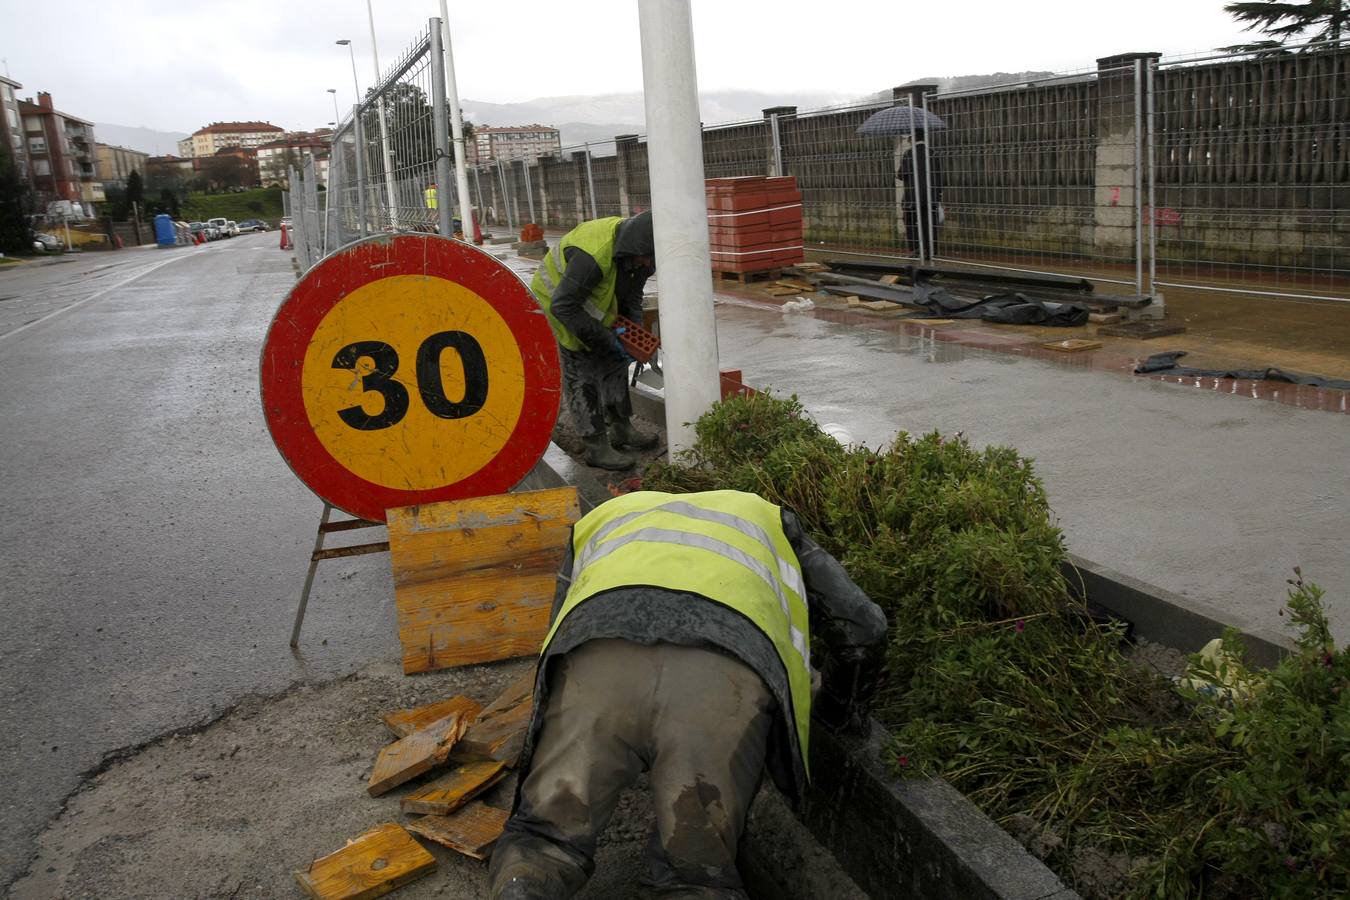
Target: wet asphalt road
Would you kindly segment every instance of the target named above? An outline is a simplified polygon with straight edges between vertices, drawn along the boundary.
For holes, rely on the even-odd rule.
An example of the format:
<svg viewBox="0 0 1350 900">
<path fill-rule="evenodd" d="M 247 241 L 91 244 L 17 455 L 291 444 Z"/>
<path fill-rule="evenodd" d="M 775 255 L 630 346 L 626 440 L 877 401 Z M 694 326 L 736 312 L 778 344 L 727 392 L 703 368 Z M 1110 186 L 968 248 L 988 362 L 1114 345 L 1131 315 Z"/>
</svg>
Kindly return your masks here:
<svg viewBox="0 0 1350 900">
<path fill-rule="evenodd" d="M 295 280 L 289 254 L 278 251 L 276 234 L 243 236 L 201 247 L 94 254 L 0 270 L 0 416 L 5 424 L 0 449 L 5 497 L 1 545 L 0 711 L 8 724 L 0 738 L 0 886 L 11 882 L 27 865 L 34 835 L 106 754 L 210 717 L 248 693 L 274 694 L 296 680 L 333 678 L 398 651 L 387 559 L 379 556 L 327 562 L 320 568 L 299 653 L 286 645 L 321 505 L 290 473 L 266 433 L 258 400 L 258 353 L 272 313 Z"/>
</svg>

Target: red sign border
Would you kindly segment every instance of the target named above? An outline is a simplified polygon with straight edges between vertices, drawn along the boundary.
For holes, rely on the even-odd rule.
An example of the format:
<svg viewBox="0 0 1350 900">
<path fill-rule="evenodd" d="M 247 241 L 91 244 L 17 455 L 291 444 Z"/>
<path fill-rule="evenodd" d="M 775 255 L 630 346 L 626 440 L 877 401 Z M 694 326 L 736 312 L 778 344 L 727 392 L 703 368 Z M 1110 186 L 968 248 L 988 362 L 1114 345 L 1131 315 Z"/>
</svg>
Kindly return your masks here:
<svg viewBox="0 0 1350 900">
<path fill-rule="evenodd" d="M 430 234 L 402 234 L 364 239 L 320 261 L 296 284 L 276 312 L 263 343 L 260 368 L 261 396 L 265 420 L 277 449 L 298 478 L 327 503 L 350 514 L 373 521 L 386 521 L 385 509 L 507 492 L 524 478 L 547 450 L 560 405 L 560 375 L 556 340 L 532 294 L 517 275 L 495 258 L 470 244 Z M 323 446 L 310 424 L 300 383 L 306 351 L 322 319 L 348 294 L 373 282 L 399 275 L 444 277 L 475 292 L 504 318 L 522 353 L 525 383 L 521 413 L 503 448 L 482 469 L 455 483 L 425 490 L 401 490 L 373 483 L 351 472 Z"/>
</svg>

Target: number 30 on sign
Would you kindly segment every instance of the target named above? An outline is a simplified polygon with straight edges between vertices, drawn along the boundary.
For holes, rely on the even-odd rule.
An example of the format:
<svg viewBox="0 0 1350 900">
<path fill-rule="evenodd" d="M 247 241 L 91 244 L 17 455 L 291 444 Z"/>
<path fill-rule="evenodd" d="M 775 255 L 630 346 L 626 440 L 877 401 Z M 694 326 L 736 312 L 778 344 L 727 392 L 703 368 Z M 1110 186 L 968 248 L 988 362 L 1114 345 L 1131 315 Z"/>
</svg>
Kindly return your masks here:
<svg viewBox="0 0 1350 900">
<path fill-rule="evenodd" d="M 521 280 L 499 261 L 472 246 L 433 235 L 409 234 L 367 239 L 326 258 L 307 273 L 281 305 L 268 332 L 262 353 L 261 382 L 265 417 L 277 448 L 300 479 L 325 501 L 354 515 L 382 522 L 387 508 L 501 493 L 516 485 L 538 461 L 548 445 L 560 402 L 557 347 L 544 315 Z"/>
</svg>

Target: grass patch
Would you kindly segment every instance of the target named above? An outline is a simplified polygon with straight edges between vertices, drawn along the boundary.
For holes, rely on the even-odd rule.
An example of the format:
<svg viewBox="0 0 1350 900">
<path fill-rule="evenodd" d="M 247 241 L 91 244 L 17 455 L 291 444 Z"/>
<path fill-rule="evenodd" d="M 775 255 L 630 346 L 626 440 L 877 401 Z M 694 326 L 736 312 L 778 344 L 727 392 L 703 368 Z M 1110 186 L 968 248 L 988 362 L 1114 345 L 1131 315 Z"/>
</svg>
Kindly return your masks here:
<svg viewBox="0 0 1350 900">
<path fill-rule="evenodd" d="M 1192 660 L 1196 686 L 1175 686 L 1128 661 L 1119 629 L 1097 625 L 1070 594 L 1061 573 L 1066 551 L 1031 461 L 1008 448 L 975 449 L 962 439 L 901 434 L 885 449 L 845 448 L 818 430 L 797 402 L 761 394 L 717 404 L 696 423 L 696 445 L 672 463 L 655 463 L 644 473 L 644 487 L 675 492 L 727 488 L 752 491 L 794 510 L 812 535 L 886 611 L 890 624 L 886 682 L 875 699 L 874 714 L 893 734 L 887 760 L 901 775 L 942 775 L 1038 855 L 1086 897 L 1345 897 L 1350 893 L 1350 654 L 1333 645 L 1317 586 L 1292 580 L 1286 611 L 1299 634 L 1299 652 L 1269 671 L 1246 668 L 1236 633 L 1226 635 L 1221 653 Z"/>
<path fill-rule="evenodd" d="M 254 189 L 238 193 L 204 194 L 190 194 L 183 204 L 181 209 L 184 221 L 205 221 L 211 218 L 221 217 L 238 222 L 254 218 L 262 219 L 272 227 L 276 226 L 283 214 L 282 191 L 280 187 Z"/>
</svg>

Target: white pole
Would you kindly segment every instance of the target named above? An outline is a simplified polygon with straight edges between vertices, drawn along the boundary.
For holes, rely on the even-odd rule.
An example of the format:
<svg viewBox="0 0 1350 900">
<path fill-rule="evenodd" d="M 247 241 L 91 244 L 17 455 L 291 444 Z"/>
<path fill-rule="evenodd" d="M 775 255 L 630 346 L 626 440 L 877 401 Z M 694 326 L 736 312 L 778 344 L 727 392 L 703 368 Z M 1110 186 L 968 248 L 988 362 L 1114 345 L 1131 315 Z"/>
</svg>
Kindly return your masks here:
<svg viewBox="0 0 1350 900">
<path fill-rule="evenodd" d="M 393 162 L 388 136 L 383 97 L 377 93 L 375 100 L 380 128 L 387 196 L 391 225 L 395 230 L 399 227 L 397 211 Z M 374 69 L 374 82 L 377 92 L 380 85 L 380 71 L 373 14 L 372 0 L 367 0 L 368 13 L 372 44 L 372 54 Z"/>
<path fill-rule="evenodd" d="M 704 177 L 690 0 L 638 0 L 655 244 L 661 300 L 660 309 L 668 443 L 671 454 L 690 448 L 695 441 L 692 424 L 720 398 L 717 348 L 704 187 Z"/>
<path fill-rule="evenodd" d="M 466 241 L 472 243 L 472 206 L 469 193 L 465 143 L 461 110 L 458 95 L 450 34 L 447 0 L 440 0 L 440 4 L 445 58 L 446 88 L 450 108 L 456 183 L 460 206 L 461 222 Z"/>
</svg>

